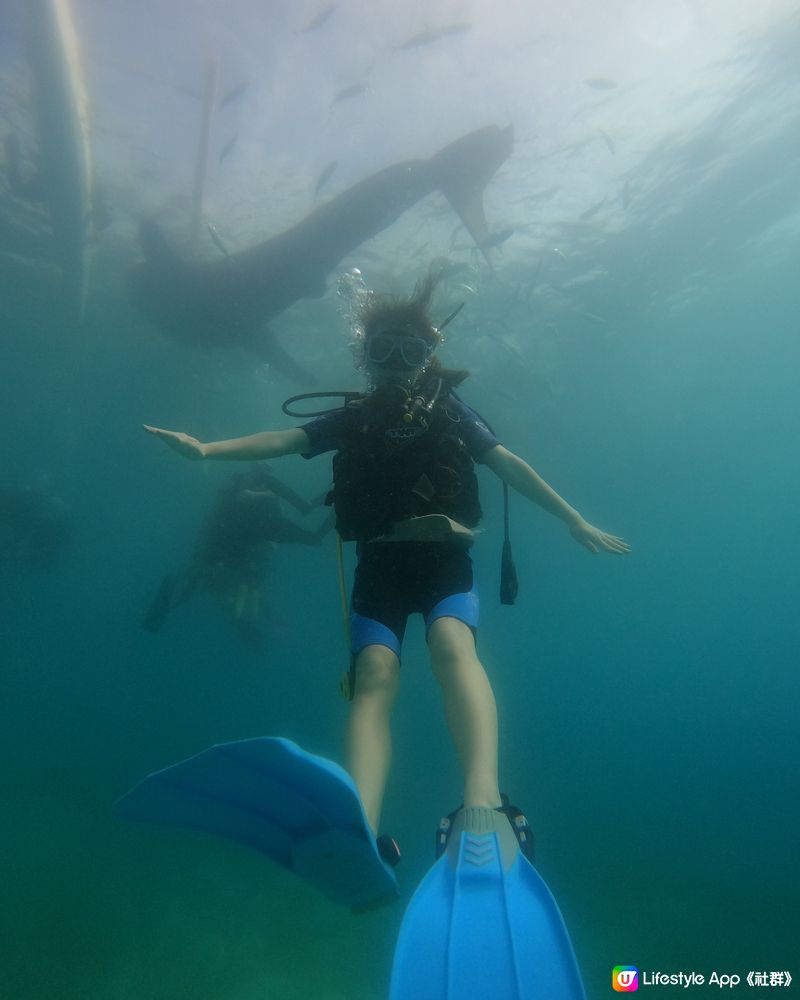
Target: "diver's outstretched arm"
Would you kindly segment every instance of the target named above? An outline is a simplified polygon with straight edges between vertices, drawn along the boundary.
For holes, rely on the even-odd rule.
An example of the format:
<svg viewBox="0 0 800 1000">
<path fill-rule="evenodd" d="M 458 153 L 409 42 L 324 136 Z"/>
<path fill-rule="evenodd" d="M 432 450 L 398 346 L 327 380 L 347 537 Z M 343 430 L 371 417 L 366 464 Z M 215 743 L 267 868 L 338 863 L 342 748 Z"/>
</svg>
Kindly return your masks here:
<svg viewBox="0 0 800 1000">
<path fill-rule="evenodd" d="M 602 531 L 590 524 L 546 483 L 530 465 L 503 446 L 497 445 L 488 451 L 483 459 L 483 463 L 512 488 L 566 524 L 573 538 L 593 553 L 605 551 L 617 554 L 627 554 L 630 550 L 630 545 L 622 539 Z"/>
<path fill-rule="evenodd" d="M 281 457 L 285 455 L 302 453 L 310 450 L 310 442 L 305 432 L 300 427 L 282 431 L 267 431 L 241 438 L 204 443 L 184 433 L 143 425 L 146 431 L 158 437 L 174 451 L 186 458 L 194 460 L 241 460 L 248 461 Z"/>
</svg>

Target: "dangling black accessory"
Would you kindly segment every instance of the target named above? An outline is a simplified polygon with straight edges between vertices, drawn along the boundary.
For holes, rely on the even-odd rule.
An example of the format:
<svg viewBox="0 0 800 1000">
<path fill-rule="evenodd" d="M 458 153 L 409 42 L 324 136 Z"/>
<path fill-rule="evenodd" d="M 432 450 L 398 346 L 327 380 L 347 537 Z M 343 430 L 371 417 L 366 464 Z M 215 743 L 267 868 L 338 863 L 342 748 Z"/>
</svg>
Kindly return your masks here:
<svg viewBox="0 0 800 1000">
<path fill-rule="evenodd" d="M 518 578 L 513 558 L 509 533 L 509 511 L 508 486 L 504 481 L 503 485 L 504 495 L 504 539 L 501 557 L 500 584 L 500 603 L 506 605 L 514 605 L 518 592 Z"/>
<path fill-rule="evenodd" d="M 504 540 L 501 553 L 500 586 L 500 603 L 504 605 L 513 605 L 518 594 L 519 584 L 511 548 L 509 525 L 509 510 L 508 487 L 507 483 L 503 482 L 504 512 Z M 495 434 L 485 418 L 481 417 L 490 432 Z M 451 393 L 457 400 L 461 401 L 457 394 L 451 389 Z"/>
</svg>

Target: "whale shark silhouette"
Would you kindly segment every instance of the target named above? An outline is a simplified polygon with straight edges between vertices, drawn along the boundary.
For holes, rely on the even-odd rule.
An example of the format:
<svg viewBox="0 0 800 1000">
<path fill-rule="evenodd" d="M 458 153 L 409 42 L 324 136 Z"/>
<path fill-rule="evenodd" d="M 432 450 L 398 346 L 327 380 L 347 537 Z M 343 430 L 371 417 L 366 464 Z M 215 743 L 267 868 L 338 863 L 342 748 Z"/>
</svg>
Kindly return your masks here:
<svg viewBox="0 0 800 1000">
<path fill-rule="evenodd" d="M 513 150 L 513 126 L 487 126 L 463 136 L 430 158 L 403 161 L 377 172 L 324 203 L 291 228 L 251 248 L 214 260 L 190 260 L 177 255 L 155 221 L 146 218 L 139 227 L 144 260 L 135 264 L 129 273 L 130 292 L 147 318 L 166 335 L 186 344 L 246 349 L 299 383 L 314 379 L 280 344 L 267 323 L 298 300 L 323 296 L 327 276 L 346 255 L 393 223 L 400 215 L 434 190 L 442 191 L 479 248 L 490 238 L 483 207 L 484 187 Z"/>
</svg>

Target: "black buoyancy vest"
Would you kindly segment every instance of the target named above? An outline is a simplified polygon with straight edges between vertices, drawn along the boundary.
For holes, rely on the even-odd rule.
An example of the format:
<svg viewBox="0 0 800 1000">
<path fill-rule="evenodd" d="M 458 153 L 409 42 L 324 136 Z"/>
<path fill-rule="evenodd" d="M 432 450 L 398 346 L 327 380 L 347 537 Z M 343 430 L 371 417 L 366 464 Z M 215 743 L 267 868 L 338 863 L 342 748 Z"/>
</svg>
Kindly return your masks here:
<svg viewBox="0 0 800 1000">
<path fill-rule="evenodd" d="M 365 541 L 386 533 L 394 524 L 411 517 L 437 513 L 444 514 L 468 527 L 476 527 L 481 517 L 477 480 L 472 459 L 459 433 L 459 422 L 448 415 L 446 398 L 435 405 L 428 429 L 405 427 L 396 415 L 387 417 L 368 396 L 350 405 L 358 408 L 363 419 L 353 419 L 350 440 L 334 457 L 332 502 L 336 513 L 336 528 L 343 540 Z"/>
</svg>

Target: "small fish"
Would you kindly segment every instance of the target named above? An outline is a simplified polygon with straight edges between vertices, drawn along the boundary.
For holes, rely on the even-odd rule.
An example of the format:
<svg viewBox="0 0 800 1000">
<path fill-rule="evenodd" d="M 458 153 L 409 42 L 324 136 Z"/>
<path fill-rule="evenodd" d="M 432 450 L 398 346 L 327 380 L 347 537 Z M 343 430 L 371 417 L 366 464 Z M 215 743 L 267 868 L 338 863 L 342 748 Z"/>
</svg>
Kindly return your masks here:
<svg viewBox="0 0 800 1000">
<path fill-rule="evenodd" d="M 314 198 L 317 198 L 328 181 L 338 167 L 338 160 L 332 160 L 321 172 L 316 182 L 314 190 Z"/>
<path fill-rule="evenodd" d="M 586 209 L 586 210 L 579 215 L 579 221 L 586 221 L 592 218 L 602 207 L 606 201 L 606 195 L 602 200 Z"/>
<path fill-rule="evenodd" d="M 541 191 L 536 192 L 523 198 L 524 201 L 529 204 L 542 200 L 549 199 L 561 191 L 561 186 L 558 185 Z"/>
<path fill-rule="evenodd" d="M 495 344 L 502 349 L 515 361 L 524 365 L 528 364 L 524 356 L 516 346 L 506 340 L 503 336 L 495 337 Z"/>
<path fill-rule="evenodd" d="M 250 85 L 249 80 L 245 80 L 231 88 L 222 98 L 218 105 L 218 109 L 222 109 L 238 100 L 248 89 Z"/>
<path fill-rule="evenodd" d="M 176 582 L 174 575 L 168 574 L 163 577 L 155 596 L 143 616 L 140 623 L 143 629 L 154 632 L 160 631 L 163 626 L 170 611 L 174 606 Z"/>
<path fill-rule="evenodd" d="M 621 196 L 623 208 L 627 209 L 631 201 L 632 195 L 630 180 L 626 180 L 622 190 Z"/>
<path fill-rule="evenodd" d="M 330 4 L 324 7 L 301 28 L 299 29 L 299 33 L 308 33 L 318 28 L 327 21 L 329 17 L 333 14 L 336 9 L 336 4 Z"/>
<path fill-rule="evenodd" d="M 515 232 L 514 228 L 510 227 L 493 233 L 489 233 L 479 244 L 481 249 L 486 249 L 499 246 L 507 241 Z"/>
<path fill-rule="evenodd" d="M 45 193 L 39 177 L 25 178 L 22 165 L 23 161 L 22 147 L 17 132 L 10 132 L 4 138 L 3 143 L 6 159 L 5 163 L 8 185 L 11 191 L 16 196 L 28 200 L 35 201 L 42 200 Z"/>
<path fill-rule="evenodd" d="M 544 257 L 540 256 L 533 276 L 525 296 L 526 303 L 530 308 L 530 299 L 537 287 L 542 269 Z"/>
<path fill-rule="evenodd" d="M 210 222 L 206 223 L 208 232 L 212 241 L 219 251 L 226 257 L 230 257 L 230 253 L 220 236 L 215 226 Z"/>
<path fill-rule="evenodd" d="M 615 89 L 617 85 L 613 79 L 600 77 L 591 77 L 584 80 L 585 85 L 596 90 L 603 91 Z"/>
<path fill-rule="evenodd" d="M 465 271 L 471 271 L 470 265 L 462 261 L 451 261 L 446 257 L 439 256 L 433 259 L 430 265 L 431 270 L 436 272 L 440 279 L 451 278 Z"/>
<path fill-rule="evenodd" d="M 236 144 L 239 135 L 234 135 L 224 146 L 220 152 L 219 163 L 220 166 L 233 149 Z"/>
<path fill-rule="evenodd" d="M 608 148 L 611 155 L 616 155 L 616 147 L 612 139 L 606 131 L 600 129 L 600 134 L 603 138 Z"/>
<path fill-rule="evenodd" d="M 466 33 L 471 30 L 471 24 L 464 22 L 447 25 L 437 29 L 432 29 L 421 32 L 411 37 L 396 47 L 396 50 L 406 50 L 431 44 L 444 38 Z"/>
<path fill-rule="evenodd" d="M 552 252 L 560 257 L 564 260 L 568 260 L 566 256 L 559 248 L 555 247 L 552 250 Z"/>
<path fill-rule="evenodd" d="M 608 324 L 608 320 L 596 314 L 586 311 L 582 311 L 578 310 L 576 314 L 591 321 L 598 325 L 602 325 L 604 326 Z"/>
<path fill-rule="evenodd" d="M 465 283 L 460 283 L 456 286 L 460 289 L 472 295 L 476 295 L 478 294 L 475 288 Z"/>
<path fill-rule="evenodd" d="M 21 144 L 18 136 L 16 132 L 12 132 L 5 135 L 3 140 L 3 144 L 6 157 L 6 164 L 9 171 L 19 175 L 22 158 Z"/>
<path fill-rule="evenodd" d="M 368 85 L 362 82 L 353 84 L 346 87 L 337 92 L 330 103 L 330 108 L 343 101 L 351 99 L 361 95 L 368 90 Z"/>
</svg>

